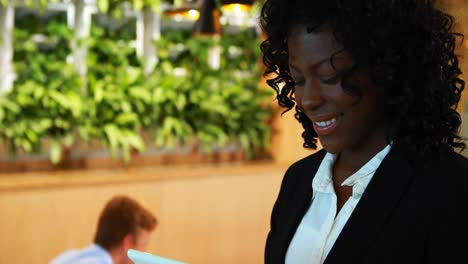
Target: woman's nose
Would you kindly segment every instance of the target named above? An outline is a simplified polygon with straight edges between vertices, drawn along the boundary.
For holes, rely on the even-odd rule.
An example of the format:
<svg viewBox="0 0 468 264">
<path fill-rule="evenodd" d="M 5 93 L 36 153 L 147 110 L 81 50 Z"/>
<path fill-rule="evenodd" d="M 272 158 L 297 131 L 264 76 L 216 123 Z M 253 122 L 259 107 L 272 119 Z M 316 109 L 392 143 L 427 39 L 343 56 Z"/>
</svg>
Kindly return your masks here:
<svg viewBox="0 0 468 264">
<path fill-rule="evenodd" d="M 318 82 L 312 81 L 308 81 L 305 85 L 302 96 L 301 101 L 301 105 L 304 110 L 313 110 L 323 104 L 324 100 L 324 98 L 322 97 L 320 85 L 319 86 Z"/>
</svg>

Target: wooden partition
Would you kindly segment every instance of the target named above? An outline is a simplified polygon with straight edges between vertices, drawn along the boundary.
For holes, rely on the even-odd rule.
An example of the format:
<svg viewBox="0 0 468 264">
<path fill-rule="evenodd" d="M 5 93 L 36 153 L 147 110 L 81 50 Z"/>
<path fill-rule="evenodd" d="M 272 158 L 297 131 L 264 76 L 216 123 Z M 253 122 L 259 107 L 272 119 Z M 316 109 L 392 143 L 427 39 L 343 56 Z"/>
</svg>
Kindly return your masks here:
<svg viewBox="0 0 468 264">
<path fill-rule="evenodd" d="M 1 263 L 29 264 L 34 263 L 45 263 L 64 250 L 71 248 L 80 248 L 90 243 L 93 237 L 98 215 L 105 202 L 115 194 L 127 194 L 139 201 L 156 215 L 160 224 L 152 237 L 148 250 L 153 253 L 191 263 L 215 264 L 262 263 L 264 244 L 268 228 L 271 209 L 279 188 L 280 182 L 287 165 L 261 164 L 247 165 L 234 164 L 228 165 L 204 166 L 151 167 L 126 170 L 75 172 L 66 172 L 51 174 L 35 174 L 7 175 L 0 177 L 0 233 Z"/>
<path fill-rule="evenodd" d="M 313 150 L 302 148 L 304 141 L 301 135 L 304 130 L 302 126 L 294 117 L 294 109 L 282 114 L 283 109 L 277 107 L 277 109 L 273 119 L 272 126 L 273 133 L 272 134 L 272 141 L 271 152 L 273 160 L 278 163 L 285 164 L 290 164 L 315 152 Z"/>
</svg>

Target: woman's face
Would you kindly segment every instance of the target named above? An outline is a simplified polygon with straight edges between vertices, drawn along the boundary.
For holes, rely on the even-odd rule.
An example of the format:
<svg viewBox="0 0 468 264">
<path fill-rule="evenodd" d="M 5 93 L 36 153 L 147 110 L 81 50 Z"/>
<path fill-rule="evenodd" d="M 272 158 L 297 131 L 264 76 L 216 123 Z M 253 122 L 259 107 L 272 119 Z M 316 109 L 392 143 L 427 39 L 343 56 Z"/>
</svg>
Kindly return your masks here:
<svg viewBox="0 0 468 264">
<path fill-rule="evenodd" d="M 370 79 L 367 69 L 359 67 L 347 78 L 348 83 L 358 88 L 358 94 L 353 94 L 343 89 L 341 75 L 352 68 L 355 64 L 352 56 L 337 43 L 330 31 L 324 31 L 308 33 L 305 26 L 296 26 L 292 31 L 288 39 L 288 58 L 290 72 L 294 82 L 296 103 L 310 119 L 324 149 L 331 153 L 341 153 L 346 150 L 352 152 L 366 150 L 373 151 L 386 145 L 384 123 L 382 111 L 382 97 L 379 91 Z M 333 56 L 333 65 L 329 59 Z"/>
</svg>

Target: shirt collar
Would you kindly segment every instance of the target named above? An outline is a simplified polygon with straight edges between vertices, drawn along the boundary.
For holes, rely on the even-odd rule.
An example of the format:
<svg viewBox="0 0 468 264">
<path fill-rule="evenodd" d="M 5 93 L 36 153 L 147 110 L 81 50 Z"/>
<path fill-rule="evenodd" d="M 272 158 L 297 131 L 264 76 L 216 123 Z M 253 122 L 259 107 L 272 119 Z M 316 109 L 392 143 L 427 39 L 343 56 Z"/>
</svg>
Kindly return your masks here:
<svg viewBox="0 0 468 264">
<path fill-rule="evenodd" d="M 322 192 L 327 193 L 334 193 L 334 191 L 332 181 L 333 164 L 334 164 L 336 157 L 336 155 L 327 152 L 320 165 L 312 182 L 312 187 L 314 191 Z"/>
<path fill-rule="evenodd" d="M 390 150 L 391 148 L 388 144 L 385 148 L 378 153 L 362 167 L 356 172 L 345 180 L 342 184 L 342 186 L 349 186 L 353 187 L 353 196 L 361 196 L 372 178 L 375 172 L 379 166 Z"/>
<path fill-rule="evenodd" d="M 352 175 L 345 180 L 342 184 L 342 186 L 349 186 L 353 187 L 353 196 L 361 196 L 371 179 L 377 169 L 385 157 L 391 149 L 390 145 L 388 145 L 378 153 L 362 167 Z M 312 186 L 313 190 L 326 193 L 335 193 L 332 181 L 333 165 L 337 157 L 336 153 L 335 155 L 327 152 L 319 167 L 315 176 L 312 182 Z"/>
</svg>

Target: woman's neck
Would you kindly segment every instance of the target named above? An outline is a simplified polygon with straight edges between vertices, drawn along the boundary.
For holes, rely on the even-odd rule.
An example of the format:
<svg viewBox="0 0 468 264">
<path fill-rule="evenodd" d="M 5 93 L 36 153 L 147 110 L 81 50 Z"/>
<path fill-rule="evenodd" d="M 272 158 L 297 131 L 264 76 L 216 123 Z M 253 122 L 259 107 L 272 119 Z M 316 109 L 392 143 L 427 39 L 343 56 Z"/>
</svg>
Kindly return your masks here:
<svg viewBox="0 0 468 264">
<path fill-rule="evenodd" d="M 333 166 L 333 179 L 337 184 L 341 184 L 345 180 L 356 172 L 362 167 L 377 154 L 384 149 L 387 145 L 386 141 L 383 141 L 378 144 L 373 144 L 364 148 L 360 148 L 356 150 L 350 149 L 343 151 L 337 155 L 337 157 Z"/>
</svg>

